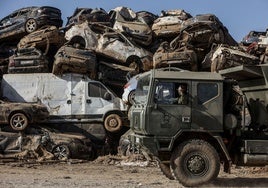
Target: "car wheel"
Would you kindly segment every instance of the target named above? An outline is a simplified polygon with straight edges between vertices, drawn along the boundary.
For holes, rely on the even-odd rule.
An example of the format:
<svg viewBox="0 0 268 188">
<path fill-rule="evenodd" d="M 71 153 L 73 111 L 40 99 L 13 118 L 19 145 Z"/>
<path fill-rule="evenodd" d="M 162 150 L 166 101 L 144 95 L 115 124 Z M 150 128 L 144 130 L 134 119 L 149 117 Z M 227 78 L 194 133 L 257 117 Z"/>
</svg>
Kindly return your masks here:
<svg viewBox="0 0 268 188">
<path fill-rule="evenodd" d="M 37 31 L 37 23 L 35 19 L 31 19 L 27 20 L 27 21 L 25 25 L 25 29 L 27 33 L 31 33 L 35 31 L 36 29 Z"/>
<path fill-rule="evenodd" d="M 133 105 L 135 100 L 134 101 L 135 95 L 135 90 L 133 90 L 129 93 L 128 97 L 128 101 L 130 105 Z"/>
<path fill-rule="evenodd" d="M 117 114 L 112 114 L 108 115 L 105 119 L 104 124 L 105 129 L 110 132 L 119 132 L 117 131 L 121 130 L 122 125 L 122 121 L 121 117 Z"/>
<path fill-rule="evenodd" d="M 216 150 L 208 143 L 204 141 L 200 140 L 191 140 L 183 143 L 177 148 L 173 152 L 171 156 L 170 163 L 171 170 L 175 178 L 181 183 L 185 186 L 194 187 L 208 182 L 214 179 L 218 176 L 220 168 L 220 161 L 219 156 Z"/>
<path fill-rule="evenodd" d="M 53 148 L 52 153 L 55 157 L 56 159 L 61 160 L 65 160 L 70 158 L 70 152 L 69 148 L 66 144 L 62 143 L 60 144 L 58 144 Z"/>
<path fill-rule="evenodd" d="M 17 113 L 13 114 L 10 118 L 10 119 L 9 123 L 12 129 L 17 131 L 21 131 L 25 129 L 28 125 L 28 121 L 29 123 L 28 119 L 25 114 L 21 113 Z"/>
</svg>

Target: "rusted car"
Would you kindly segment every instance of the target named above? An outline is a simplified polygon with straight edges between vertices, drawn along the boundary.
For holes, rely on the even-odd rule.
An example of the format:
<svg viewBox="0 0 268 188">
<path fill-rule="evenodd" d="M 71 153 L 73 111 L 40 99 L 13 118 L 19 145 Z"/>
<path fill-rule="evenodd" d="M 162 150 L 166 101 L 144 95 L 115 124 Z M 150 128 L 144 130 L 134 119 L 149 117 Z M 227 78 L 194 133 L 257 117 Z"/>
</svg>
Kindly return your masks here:
<svg viewBox="0 0 268 188">
<path fill-rule="evenodd" d="M 199 70 L 198 57 L 199 54 L 197 54 L 195 49 L 192 45 L 188 44 L 191 37 L 187 32 L 181 32 L 178 36 L 169 43 L 167 41 L 162 43 L 154 54 L 153 58 L 154 64 L 154 68 L 167 67 L 176 67 L 182 69 L 188 70 L 197 71 Z"/>
<path fill-rule="evenodd" d="M 202 70 L 205 70 L 213 72 L 217 72 L 220 70 L 232 67 L 243 65 L 251 65 L 255 66 L 261 63 L 258 57 L 249 54 L 243 51 L 239 47 L 229 46 L 221 44 L 214 47 L 212 49 L 206 56 L 202 63 Z"/>
<path fill-rule="evenodd" d="M 266 36 L 266 32 L 264 31 L 251 31 L 244 37 L 243 38 L 241 42 L 243 45 L 247 46 L 253 43 L 253 42 L 257 42 L 258 43 L 260 35 L 261 36 Z"/>
<path fill-rule="evenodd" d="M 46 56 L 39 50 L 35 48 L 31 47 L 32 48 L 25 48 L 17 50 L 17 51 L 14 55 L 9 58 L 8 71 L 8 73 L 32 73 L 49 72 L 49 63 Z"/>
<path fill-rule="evenodd" d="M 183 21 L 188 19 L 192 17 L 190 14 L 183 10 L 179 9 L 175 10 L 162 11 L 160 17 L 155 20 L 153 26 L 152 24 L 152 29 L 155 36 L 160 37 L 168 37 L 175 36 L 181 32 L 182 26 Z"/>
<path fill-rule="evenodd" d="M 45 55 L 48 51 L 51 45 L 53 45 L 59 47 L 63 45 L 65 41 L 64 34 L 64 32 L 60 30 L 55 26 L 44 26 L 38 30 L 27 35 L 23 37 L 17 45 L 18 49 L 33 47 L 34 47 L 43 51 Z"/>
<path fill-rule="evenodd" d="M 72 16 L 68 17 L 67 23 L 66 24 L 66 28 L 70 28 L 72 25 L 79 24 L 83 23 L 85 21 L 103 24 L 106 25 L 111 25 L 110 21 L 110 17 L 109 15 L 104 9 L 100 8 L 94 8 L 96 9 L 88 8 L 76 8 Z"/>
<path fill-rule="evenodd" d="M 97 33 L 94 32 L 91 27 L 92 27 L 90 23 L 87 21 L 86 21 L 81 24 L 78 24 L 74 25 L 68 29 L 65 33 L 65 39 L 71 43 L 78 43 L 85 48 L 94 50 L 97 46 L 98 42 L 98 37 Z"/>
<path fill-rule="evenodd" d="M 125 7 L 117 7 L 117 8 L 110 10 L 110 12 L 109 13 L 112 25 L 113 28 L 120 31 L 129 36 L 138 44 L 147 46 L 151 44 L 152 40 L 152 31 L 150 27 L 145 23 L 139 20 L 136 14 L 132 9 Z"/>
<path fill-rule="evenodd" d="M 49 113 L 48 110 L 46 106 L 42 104 L 32 103 L 25 103 L 11 102 L 0 100 L 0 123 L 3 124 L 9 124 L 12 129 L 17 131 L 21 131 L 23 130 L 30 124 L 41 122 L 45 121 L 48 117 Z"/>
<path fill-rule="evenodd" d="M 168 67 L 168 66 L 172 67 L 176 67 L 187 70 L 198 71 L 198 65 L 197 56 L 194 50 L 190 49 L 185 46 L 178 48 L 174 49 L 170 48 L 170 47 L 167 42 L 165 42 L 161 44 L 161 45 L 154 55 L 153 58 L 154 64 L 154 68 Z"/>
<path fill-rule="evenodd" d="M 79 43 L 72 44 L 74 45 L 67 44 L 61 47 L 58 51 L 55 56 L 55 60 L 53 66 L 52 73 L 56 74 L 60 74 L 68 72 L 69 73 L 73 73 L 88 74 L 91 79 L 95 79 L 96 73 L 96 67 L 97 61 L 95 52 L 92 50 L 79 48 Z"/>
<path fill-rule="evenodd" d="M 49 152 L 53 154 L 55 159 L 62 160 L 66 160 L 72 158 L 86 159 L 91 160 L 95 158 L 96 157 L 95 148 L 94 150 L 93 144 L 91 140 L 81 133 L 73 132 L 65 132 L 63 133 L 55 129 L 53 129 L 46 127 L 40 127 L 38 131 L 41 136 L 41 140 L 40 144 Z"/>
<path fill-rule="evenodd" d="M 74 43 L 81 43 L 79 44 L 86 47 L 84 48 L 95 50 L 97 54 L 98 58 L 103 59 L 101 58 L 109 59 L 109 61 L 115 63 L 135 69 L 137 72 L 146 71 L 152 68 L 152 57 L 153 57 L 152 53 L 139 46 L 129 39 L 122 33 L 110 27 L 105 26 L 100 24 L 90 24 L 86 22 L 79 25 L 75 25 L 68 30 L 65 35 L 66 39 Z"/>
<path fill-rule="evenodd" d="M 206 48 L 210 48 L 210 47 L 212 43 L 216 43 L 220 44 L 221 43 L 226 44 L 231 46 L 235 46 L 238 44 L 237 43 L 232 37 L 229 33 L 228 30 L 217 17 L 213 14 L 199 14 L 201 15 L 196 15 L 195 17 L 185 20 L 182 25 L 182 30 L 187 32 L 192 35 L 191 44 L 196 46 L 194 47 L 199 48 L 197 47 Z"/>
<path fill-rule="evenodd" d="M 15 11 L 1 20 L 0 21 L 0 41 L 7 39 L 11 40 L 12 39 L 26 35 L 28 33 L 30 33 L 45 25 L 54 25 L 57 27 L 61 27 L 63 22 L 61 18 L 61 11 L 58 9 L 54 7 L 46 6 L 37 7 L 35 6 L 31 6 L 33 7 L 28 7 L 19 9 Z"/>
<path fill-rule="evenodd" d="M 154 22 L 158 17 L 158 16 L 148 11 L 138 11 L 137 13 L 136 11 L 137 19 L 140 20 L 140 21 L 145 23 L 151 28 Z"/>
<path fill-rule="evenodd" d="M 128 67 L 133 68 L 138 72 L 145 71 L 146 71 L 152 68 L 152 53 L 138 46 L 133 43 L 126 37 L 121 33 L 113 31 L 109 32 L 107 32 L 101 35 L 98 41 L 98 45 L 96 49 L 96 51 L 98 54 L 111 59 Z"/>
<path fill-rule="evenodd" d="M 58 131 L 50 128 L 37 126 L 28 128 L 24 135 L 16 132 L 4 131 L 0 131 L 0 146 L 1 158 L 10 157 L 15 158 L 26 159 L 49 160 L 53 159 L 60 160 L 66 160 L 72 158 L 77 158 L 91 160 L 96 157 L 96 153 L 93 146 L 91 140 L 82 134 L 70 132 L 66 133 L 61 133 Z"/>
</svg>

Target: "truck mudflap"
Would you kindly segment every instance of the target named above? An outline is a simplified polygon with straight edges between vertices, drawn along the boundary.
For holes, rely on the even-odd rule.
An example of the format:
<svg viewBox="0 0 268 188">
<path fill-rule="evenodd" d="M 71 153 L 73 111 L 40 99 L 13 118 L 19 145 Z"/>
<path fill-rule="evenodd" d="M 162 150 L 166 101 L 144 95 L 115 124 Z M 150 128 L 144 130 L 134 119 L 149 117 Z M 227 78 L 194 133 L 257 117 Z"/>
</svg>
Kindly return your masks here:
<svg viewBox="0 0 268 188">
<path fill-rule="evenodd" d="M 221 148 L 222 152 L 223 152 L 226 159 L 226 161 L 224 163 L 224 172 L 229 173 L 231 173 L 231 169 L 232 161 L 228 151 L 222 139 L 222 137 L 218 136 L 214 136 L 214 137 L 217 141 Z"/>
</svg>

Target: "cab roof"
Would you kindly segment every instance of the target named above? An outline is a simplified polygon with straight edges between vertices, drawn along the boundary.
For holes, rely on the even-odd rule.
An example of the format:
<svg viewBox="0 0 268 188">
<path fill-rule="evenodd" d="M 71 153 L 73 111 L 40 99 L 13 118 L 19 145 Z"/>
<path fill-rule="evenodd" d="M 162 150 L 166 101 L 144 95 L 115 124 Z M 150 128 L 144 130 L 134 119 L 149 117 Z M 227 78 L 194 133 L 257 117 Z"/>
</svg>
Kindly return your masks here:
<svg viewBox="0 0 268 188">
<path fill-rule="evenodd" d="M 155 78 L 164 79 L 174 79 L 191 80 L 203 80 L 218 81 L 222 81 L 225 79 L 219 73 L 207 72 L 201 72 L 183 71 L 166 71 L 154 69 L 155 70 L 151 70 L 154 75 Z"/>
</svg>

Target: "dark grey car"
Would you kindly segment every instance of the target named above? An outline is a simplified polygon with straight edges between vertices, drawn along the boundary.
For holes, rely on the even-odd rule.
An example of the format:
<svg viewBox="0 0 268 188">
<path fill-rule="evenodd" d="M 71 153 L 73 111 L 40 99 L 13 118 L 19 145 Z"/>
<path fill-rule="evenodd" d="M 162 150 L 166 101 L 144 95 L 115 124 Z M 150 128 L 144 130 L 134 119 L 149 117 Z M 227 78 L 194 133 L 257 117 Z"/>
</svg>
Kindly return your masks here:
<svg viewBox="0 0 268 188">
<path fill-rule="evenodd" d="M 110 17 L 106 11 L 104 9 L 100 8 L 90 9 L 92 8 L 76 8 L 72 16 L 68 17 L 66 27 L 69 28 L 73 25 L 76 24 L 80 24 L 84 22 L 85 21 L 103 24 L 106 25 L 111 25 L 110 21 Z"/>
<path fill-rule="evenodd" d="M 41 51 L 37 49 L 32 47 L 33 48 L 27 48 L 19 49 L 14 55 L 9 58 L 8 73 L 34 73 L 45 72 L 49 72 L 49 63 L 46 56 L 45 57 Z"/>
<path fill-rule="evenodd" d="M 77 43 L 73 45 L 71 45 L 67 44 L 61 47 L 58 51 L 55 56 L 55 60 L 53 66 L 52 73 L 56 74 L 60 74 L 68 72 L 84 74 L 88 74 L 90 78 L 94 79 L 95 78 L 97 61 L 95 52 L 92 50 L 79 48 Z"/>
<path fill-rule="evenodd" d="M 9 15 L 0 20 L 0 41 L 9 40 L 14 40 L 15 38 L 19 38 L 23 36 L 36 30 L 42 26 L 47 25 L 54 25 L 58 27 L 61 27 L 63 22 L 61 18 L 61 11 L 58 9 L 54 7 L 46 6 L 38 7 L 32 6 L 34 7 L 28 7 L 19 9 L 15 11 Z"/>
</svg>

